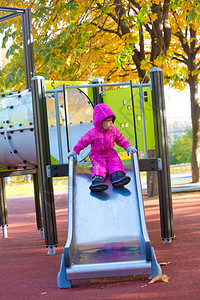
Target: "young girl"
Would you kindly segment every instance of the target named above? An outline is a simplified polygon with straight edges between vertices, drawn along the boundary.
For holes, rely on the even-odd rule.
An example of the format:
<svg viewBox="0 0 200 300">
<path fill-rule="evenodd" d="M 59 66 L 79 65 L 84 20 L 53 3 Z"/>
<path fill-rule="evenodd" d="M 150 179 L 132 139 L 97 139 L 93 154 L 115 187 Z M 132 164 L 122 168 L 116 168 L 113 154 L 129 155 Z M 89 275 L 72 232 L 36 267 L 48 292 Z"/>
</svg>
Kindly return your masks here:
<svg viewBox="0 0 200 300">
<path fill-rule="evenodd" d="M 93 120 L 94 128 L 91 129 L 83 136 L 81 138 L 75 146 L 72 151 L 68 153 L 68 157 L 72 156 L 76 157 L 77 154 L 91 143 L 91 150 L 89 155 L 92 165 L 92 183 L 90 187 L 90 191 L 102 191 L 107 189 L 108 185 L 104 181 L 104 180 L 108 172 L 110 177 L 113 187 L 122 187 L 130 182 L 130 177 L 125 175 L 126 174 L 125 169 L 120 158 L 114 148 L 115 143 L 126 150 L 128 155 L 137 151 L 135 147 L 130 145 L 130 144 L 116 127 L 114 124 L 116 117 L 112 110 L 105 104 L 102 103 L 95 106 L 93 114 Z"/>
</svg>

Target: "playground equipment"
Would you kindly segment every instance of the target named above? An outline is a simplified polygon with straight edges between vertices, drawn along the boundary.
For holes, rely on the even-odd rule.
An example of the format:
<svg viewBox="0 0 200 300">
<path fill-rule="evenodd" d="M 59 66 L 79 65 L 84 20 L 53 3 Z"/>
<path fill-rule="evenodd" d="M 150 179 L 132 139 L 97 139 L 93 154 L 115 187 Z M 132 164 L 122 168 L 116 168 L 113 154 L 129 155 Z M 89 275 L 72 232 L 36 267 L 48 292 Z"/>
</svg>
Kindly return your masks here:
<svg viewBox="0 0 200 300">
<path fill-rule="evenodd" d="M 0 22 L 3 22 L 19 16 L 21 17 L 22 30 L 23 38 L 24 62 L 25 73 L 26 81 L 26 87 L 28 90 L 31 86 L 31 79 L 35 74 L 34 58 L 33 43 L 32 31 L 31 14 L 31 9 L 22 9 L 18 8 L 4 7 L 0 6 L 0 11 L 5 13 L 0 18 Z M 0 224 L 2 227 L 2 233 L 3 237 L 7 237 L 7 227 L 8 221 L 6 200 L 5 189 L 5 177 L 11 176 L 11 172 L 5 173 L 0 175 Z M 43 232 L 43 223 L 41 215 L 41 200 L 40 195 L 39 180 L 37 174 L 37 170 L 35 169 L 28 172 L 26 170 L 18 171 L 16 175 L 26 174 L 33 174 L 34 187 L 35 195 L 36 211 L 38 211 L 37 218 L 37 225 L 39 229 Z M 12 172 L 13 177 L 15 172 Z"/>
<path fill-rule="evenodd" d="M 77 86 L 77 85 L 63 87 L 52 90 L 45 90 L 43 78 L 36 77 L 32 79 L 33 85 L 32 92 L 28 90 L 3 97 L 0 106 L 0 120 L 2 124 L 0 131 L 0 136 L 2 148 L 0 155 L 0 165 L 4 168 L 4 172 L 0 173 L 2 179 L 7 176 L 20 174 L 33 174 L 35 190 L 37 224 L 38 228 L 43 232 L 43 226 L 44 211 L 48 212 L 45 221 L 47 224 L 45 229 L 46 245 L 51 249 L 58 243 L 54 237 L 56 230 L 54 211 L 53 187 L 51 179 L 47 178 L 46 169 L 48 165 L 48 174 L 59 177 L 67 174 L 66 156 L 68 151 L 86 131 L 93 126 L 91 122 L 92 116 L 92 104 L 98 99 L 89 99 L 84 93 L 76 88 L 86 88 L 90 89 L 95 86 L 95 89 L 105 87 L 113 84 L 90 84 Z M 157 152 L 157 159 L 150 159 L 146 158 L 139 161 L 140 166 L 140 170 L 158 170 L 159 182 L 160 189 L 159 190 L 161 213 L 161 225 L 162 237 L 167 243 L 173 236 L 173 228 L 171 200 L 171 196 L 169 186 L 169 175 L 166 151 L 167 144 L 165 142 L 164 135 L 160 133 L 160 129 L 165 128 L 165 123 L 160 117 L 160 103 L 156 104 L 156 99 L 154 107 L 144 107 L 151 102 L 147 101 L 150 90 L 150 84 L 142 86 L 138 85 L 135 86 L 129 83 L 118 83 L 122 85 L 127 85 L 130 87 L 112 91 L 103 91 L 103 99 L 115 112 L 117 107 L 118 124 L 123 133 L 132 144 L 136 144 L 138 149 L 145 149 L 144 153 L 155 144 Z M 66 103 L 69 99 L 68 105 L 72 107 L 70 100 L 73 96 L 77 100 L 77 91 L 82 97 L 81 102 L 84 103 L 82 114 L 86 119 L 71 120 L 69 116 L 70 114 L 70 109 L 66 109 Z M 1 202 L 2 228 L 4 230 L 7 224 L 6 202 L 4 194 L 4 187 L 2 182 L 2 198 Z M 154 98 L 160 99 L 162 95 L 157 94 L 157 89 L 159 92 L 163 90 L 155 86 L 156 80 L 154 78 L 152 86 L 155 95 L 152 99 L 153 104 Z M 84 150 L 78 158 L 78 162 L 87 157 L 90 148 Z M 44 200 L 40 200 L 39 189 L 39 181 L 46 183 L 42 188 Z M 141 101 L 140 92 L 141 87 L 146 89 L 142 93 L 147 98 L 145 101 Z M 161 70 L 153 70 L 150 76 L 162 75 Z M 41 170 L 41 165 L 43 165 L 43 170 L 40 175 L 40 179 L 36 178 L 36 172 Z M 160 156 L 162 159 L 162 164 L 166 168 L 161 171 L 159 165 L 160 161 Z M 113 105 L 112 99 L 117 99 L 117 95 L 122 100 L 118 101 Z M 50 201 L 47 210 L 41 207 Z M 35 123 L 33 126 L 33 110 L 35 113 Z M 151 134 L 147 133 L 147 126 Z M 88 114 L 84 114 L 83 111 L 88 111 Z M 48 117 L 47 111 L 52 116 Z M 59 98 L 61 93 L 62 95 L 62 100 Z M 48 95 L 46 107 L 46 95 Z M 141 102 L 145 105 L 137 105 Z M 54 228 L 49 232 L 48 228 Z M 47 223 L 52 221 L 51 226 Z M 65 98 L 67 89 L 67 100 Z M 81 107 L 79 102 L 77 107 Z M 169 198 L 166 202 L 166 196 Z M 155 117 L 153 120 L 153 113 Z"/>
<path fill-rule="evenodd" d="M 63 92 L 63 99 L 65 98 L 66 90 L 74 88 L 86 88 L 86 86 L 68 86 L 48 91 L 47 94 L 54 95 L 56 110 L 56 125 L 49 126 L 48 119 L 48 111 L 44 78 L 40 77 L 35 77 L 33 53 L 31 21 L 31 15 L 30 10 L 0 7 L 0 11 L 5 11 L 11 13 L 0 18 L 0 22 L 21 15 L 23 35 L 26 82 L 26 89 L 31 88 L 31 91 L 22 92 L 21 96 L 25 97 L 26 92 L 31 97 L 28 101 L 32 100 L 32 118 L 26 117 L 21 113 L 20 108 L 26 108 L 30 117 L 30 106 L 26 103 L 21 102 L 22 98 L 17 95 L 6 97 L 3 101 L 9 98 L 10 104 L 5 104 L 4 111 L 1 116 L 2 120 L 1 129 L 1 140 L 4 151 L 0 155 L 0 165 L 5 168 L 0 173 L 0 224 L 2 227 L 3 236 L 6 237 L 8 221 L 5 190 L 5 177 L 9 176 L 29 174 L 33 174 L 37 225 L 37 228 L 41 230 L 41 236 L 44 230 L 45 243 L 49 250 L 49 254 L 54 254 L 54 247 L 58 244 L 56 224 L 55 209 L 52 177 L 68 176 L 68 165 L 65 160 L 65 149 L 73 146 L 73 136 L 77 142 L 79 133 L 82 135 L 87 128 L 82 123 L 70 124 L 67 113 L 66 104 L 59 108 L 58 94 Z M 127 122 L 126 120 L 121 122 L 120 129 L 125 130 L 129 128 L 128 132 L 138 146 L 144 145 L 144 160 L 139 161 L 140 170 L 153 170 L 158 171 L 160 211 L 161 221 L 161 236 L 166 242 L 171 241 L 174 235 L 173 230 L 173 222 L 171 192 L 168 157 L 167 140 L 165 117 L 162 69 L 151 70 L 151 84 L 148 85 L 148 91 L 144 91 L 145 85 L 138 85 L 141 102 L 141 115 L 134 114 L 135 101 L 134 87 L 131 83 L 105 84 L 97 80 L 87 87 L 93 88 L 93 106 L 104 100 L 107 105 L 110 98 L 107 91 L 104 96 L 104 87 L 111 85 L 125 85 L 129 86 L 130 103 L 124 102 L 123 106 L 119 105 L 122 109 L 122 113 L 125 117 L 131 114 L 133 119 Z M 157 159 L 148 159 L 147 155 L 148 145 L 148 134 L 146 134 L 147 120 L 144 115 L 143 106 L 147 105 L 144 98 L 148 98 L 148 93 L 152 94 L 152 111 L 151 113 L 155 137 L 155 147 L 157 155 Z M 140 130 L 137 131 L 135 125 L 142 120 Z M 61 127 L 60 122 L 64 116 L 65 126 Z M 159 167 L 159 159 L 162 159 L 162 171 Z M 80 160 L 88 155 L 89 148 L 86 152 Z M 142 140 L 138 136 L 138 132 L 142 132 Z M 20 112 L 20 118 L 24 118 L 22 123 L 19 119 L 19 110 Z M 90 119 L 86 126 L 92 126 Z M 26 142 L 31 143 L 25 147 Z M 127 108 L 125 115 L 123 110 Z M 142 231 L 138 231 L 139 237 Z M 136 185 L 131 188 L 131 190 L 137 186 Z M 82 128 L 82 132 L 78 132 Z M 55 136 L 57 140 L 55 144 Z M 24 151 L 26 147 L 28 151 Z"/>
<path fill-rule="evenodd" d="M 76 279 L 104 277 L 134 275 L 142 275 L 147 274 L 151 278 L 162 273 L 155 256 L 154 250 L 151 246 L 146 227 L 143 204 L 138 163 L 136 152 L 129 161 L 124 162 L 128 176 L 131 176 L 131 182 L 125 188 L 117 189 L 110 188 L 110 184 L 108 177 L 107 181 L 109 188 L 105 193 L 91 193 L 88 188 L 91 182 L 90 174 L 88 174 L 88 164 L 84 163 L 78 164 L 70 157 L 69 168 L 69 174 L 68 197 L 69 204 L 68 213 L 68 237 L 62 257 L 60 271 L 58 275 L 58 287 L 63 288 L 71 288 L 71 280 Z"/>
</svg>

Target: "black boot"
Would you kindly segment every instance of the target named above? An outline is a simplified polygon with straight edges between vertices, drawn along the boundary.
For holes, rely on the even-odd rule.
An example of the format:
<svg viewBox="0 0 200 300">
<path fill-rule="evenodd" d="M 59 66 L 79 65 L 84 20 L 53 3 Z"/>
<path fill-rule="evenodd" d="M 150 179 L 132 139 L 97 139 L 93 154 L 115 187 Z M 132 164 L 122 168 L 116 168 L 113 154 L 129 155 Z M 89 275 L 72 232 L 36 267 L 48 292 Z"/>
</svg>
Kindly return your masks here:
<svg viewBox="0 0 200 300">
<path fill-rule="evenodd" d="M 104 182 L 104 178 L 102 176 L 96 175 L 98 176 L 94 176 L 92 182 L 91 186 L 89 187 L 91 191 L 104 191 L 108 189 L 108 185 L 105 183 Z"/>
<path fill-rule="evenodd" d="M 111 177 L 111 182 L 113 187 L 118 188 L 122 187 L 130 182 L 131 178 L 129 176 L 125 176 L 124 172 L 122 171 L 119 171 L 112 173 L 110 177 Z"/>
</svg>

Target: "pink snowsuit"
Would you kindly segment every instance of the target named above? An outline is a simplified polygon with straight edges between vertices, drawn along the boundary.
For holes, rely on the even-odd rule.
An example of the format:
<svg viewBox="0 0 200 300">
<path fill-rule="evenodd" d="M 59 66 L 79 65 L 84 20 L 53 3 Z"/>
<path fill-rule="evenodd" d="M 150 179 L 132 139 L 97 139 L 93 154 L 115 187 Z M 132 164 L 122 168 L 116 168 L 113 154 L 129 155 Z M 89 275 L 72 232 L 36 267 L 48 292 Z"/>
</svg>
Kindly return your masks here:
<svg viewBox="0 0 200 300">
<path fill-rule="evenodd" d="M 101 125 L 102 121 L 106 118 L 112 116 L 115 121 L 116 117 L 112 110 L 105 104 L 102 103 L 95 106 L 93 114 L 93 120 L 94 128 L 91 129 L 83 136 L 81 138 L 73 149 L 77 154 L 91 143 L 91 151 L 89 156 L 91 160 L 92 164 L 92 176 L 99 175 L 105 178 L 108 172 L 110 176 L 111 174 L 117 171 L 122 171 L 126 174 L 123 164 L 116 151 L 113 149 L 115 144 L 114 143 L 125 149 L 131 145 L 125 138 L 119 130 L 113 124 L 112 128 L 107 130 L 102 128 Z"/>
</svg>

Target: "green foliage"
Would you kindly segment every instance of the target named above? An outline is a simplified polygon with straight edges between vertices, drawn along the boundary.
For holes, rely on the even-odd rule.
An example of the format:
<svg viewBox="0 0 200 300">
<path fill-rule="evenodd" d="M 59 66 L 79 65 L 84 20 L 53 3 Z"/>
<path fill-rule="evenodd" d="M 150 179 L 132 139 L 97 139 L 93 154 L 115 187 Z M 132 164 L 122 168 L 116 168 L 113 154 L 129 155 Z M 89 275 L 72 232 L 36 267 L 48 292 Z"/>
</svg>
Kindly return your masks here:
<svg viewBox="0 0 200 300">
<path fill-rule="evenodd" d="M 177 9 L 176 8 L 181 6 L 183 1 L 181 0 L 172 0 L 171 2 L 171 6 L 173 9 Z"/>
<path fill-rule="evenodd" d="M 146 6 L 143 6 L 140 10 L 138 14 L 136 24 L 136 28 L 139 29 L 143 23 L 145 19 L 145 17 L 146 19 L 149 13 L 150 15 L 150 12 L 147 8 Z"/>
<path fill-rule="evenodd" d="M 179 137 L 175 137 L 174 141 L 169 145 L 169 155 L 170 165 L 185 163 L 190 163 L 191 161 L 192 143 L 192 129 L 190 128 L 187 133 Z"/>
<path fill-rule="evenodd" d="M 194 20 L 195 21 L 195 25 L 197 26 L 200 20 L 200 1 L 198 0 L 194 0 L 193 3 L 193 7 L 190 11 L 187 18 L 186 24 L 187 26 L 191 24 Z M 186 1 L 189 2 L 189 0 Z"/>
<path fill-rule="evenodd" d="M 131 61 L 132 57 L 132 56 L 134 53 L 133 49 L 131 48 L 133 47 L 125 47 L 124 49 L 117 54 L 115 60 L 116 65 L 120 70 L 121 68 L 121 66 L 127 64 Z"/>
</svg>

